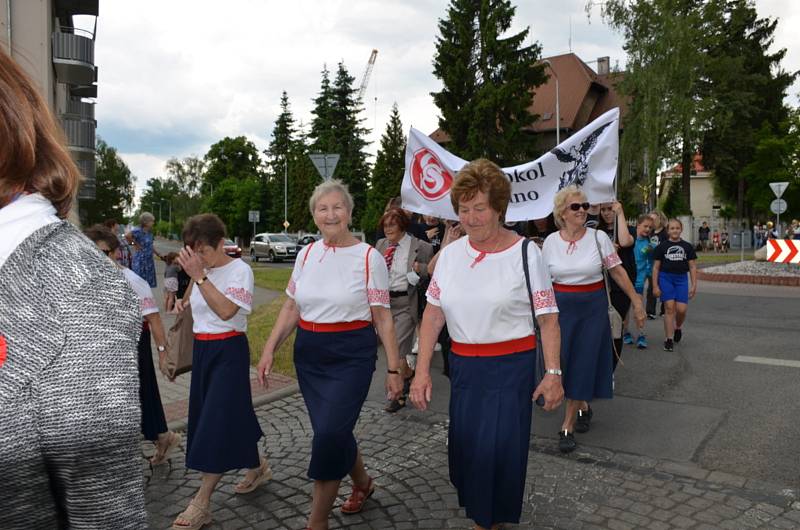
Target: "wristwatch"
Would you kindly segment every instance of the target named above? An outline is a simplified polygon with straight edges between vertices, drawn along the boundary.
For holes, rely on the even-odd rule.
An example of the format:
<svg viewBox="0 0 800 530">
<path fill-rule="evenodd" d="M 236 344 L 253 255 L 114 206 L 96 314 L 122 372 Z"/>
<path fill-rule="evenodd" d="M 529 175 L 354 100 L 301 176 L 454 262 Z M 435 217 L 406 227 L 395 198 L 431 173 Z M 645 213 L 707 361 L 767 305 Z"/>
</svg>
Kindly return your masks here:
<svg viewBox="0 0 800 530">
<path fill-rule="evenodd" d="M 166 351 L 166 347 L 162 345 L 158 345 L 160 346 L 157 346 L 157 351 L 160 353 L 164 353 L 162 352 Z"/>
<path fill-rule="evenodd" d="M 545 370 L 545 374 L 555 375 L 560 376 L 562 376 L 562 370 L 560 369 L 554 369 L 550 368 L 552 369 L 547 369 Z"/>
<path fill-rule="evenodd" d="M 199 286 L 201 286 L 208 278 L 209 277 L 205 276 L 199 280 L 196 281 L 196 284 Z"/>
</svg>

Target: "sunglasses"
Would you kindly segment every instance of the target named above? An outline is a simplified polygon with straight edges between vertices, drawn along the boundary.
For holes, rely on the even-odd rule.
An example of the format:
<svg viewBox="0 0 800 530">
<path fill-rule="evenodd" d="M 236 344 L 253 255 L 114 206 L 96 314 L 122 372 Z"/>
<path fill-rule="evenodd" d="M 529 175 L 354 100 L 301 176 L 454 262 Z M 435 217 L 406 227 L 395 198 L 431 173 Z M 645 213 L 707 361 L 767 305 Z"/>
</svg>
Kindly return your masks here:
<svg viewBox="0 0 800 530">
<path fill-rule="evenodd" d="M 583 210 L 588 211 L 590 207 L 590 205 L 587 201 L 582 203 L 570 203 L 569 208 L 573 211 L 577 211 L 582 208 Z"/>
</svg>

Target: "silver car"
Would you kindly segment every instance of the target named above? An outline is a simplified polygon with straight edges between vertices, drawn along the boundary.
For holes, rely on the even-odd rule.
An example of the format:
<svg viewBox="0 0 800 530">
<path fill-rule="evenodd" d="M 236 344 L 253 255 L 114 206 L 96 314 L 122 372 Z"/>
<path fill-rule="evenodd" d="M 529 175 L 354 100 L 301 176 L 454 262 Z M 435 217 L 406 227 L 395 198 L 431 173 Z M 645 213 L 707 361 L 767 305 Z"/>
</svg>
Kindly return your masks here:
<svg viewBox="0 0 800 530">
<path fill-rule="evenodd" d="M 262 233 L 255 236 L 252 242 L 250 251 L 251 261 L 256 262 L 260 259 L 265 259 L 269 262 L 276 262 L 288 259 L 295 259 L 297 254 L 298 246 L 288 235 L 279 233 Z"/>
</svg>

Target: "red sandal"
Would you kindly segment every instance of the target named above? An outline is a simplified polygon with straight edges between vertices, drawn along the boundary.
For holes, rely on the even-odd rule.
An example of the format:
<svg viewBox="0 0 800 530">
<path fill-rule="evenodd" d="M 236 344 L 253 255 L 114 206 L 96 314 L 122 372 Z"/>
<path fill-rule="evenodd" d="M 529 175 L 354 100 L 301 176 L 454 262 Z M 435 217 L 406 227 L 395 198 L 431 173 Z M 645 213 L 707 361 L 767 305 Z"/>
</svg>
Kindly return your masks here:
<svg viewBox="0 0 800 530">
<path fill-rule="evenodd" d="M 375 491 L 375 487 L 373 479 L 370 476 L 368 485 L 363 488 L 359 487 L 354 484 L 352 486 L 352 492 L 349 498 L 345 501 L 341 507 L 341 512 L 348 515 L 358 513 L 362 511 L 366 500 L 370 498 Z"/>
</svg>

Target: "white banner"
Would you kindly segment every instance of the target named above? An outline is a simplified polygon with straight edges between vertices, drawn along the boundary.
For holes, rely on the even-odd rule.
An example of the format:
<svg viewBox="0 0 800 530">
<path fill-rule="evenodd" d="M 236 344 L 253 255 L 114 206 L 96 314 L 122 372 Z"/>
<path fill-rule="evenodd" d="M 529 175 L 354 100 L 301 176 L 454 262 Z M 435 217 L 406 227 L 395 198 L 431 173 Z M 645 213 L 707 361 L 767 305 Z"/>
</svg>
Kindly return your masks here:
<svg viewBox="0 0 800 530">
<path fill-rule="evenodd" d="M 545 218 L 552 212 L 554 197 L 558 190 L 573 183 L 582 188 L 591 204 L 614 201 L 614 183 L 617 170 L 619 134 L 619 108 L 608 111 L 537 160 L 513 167 L 502 168 L 512 185 L 512 192 L 506 220 L 510 222 Z M 448 219 L 457 219 L 450 200 L 450 189 L 457 173 L 468 162 L 448 152 L 423 133 L 413 128 L 409 132 L 405 158 L 405 171 L 401 189 L 403 208 L 418 213 Z"/>
</svg>

